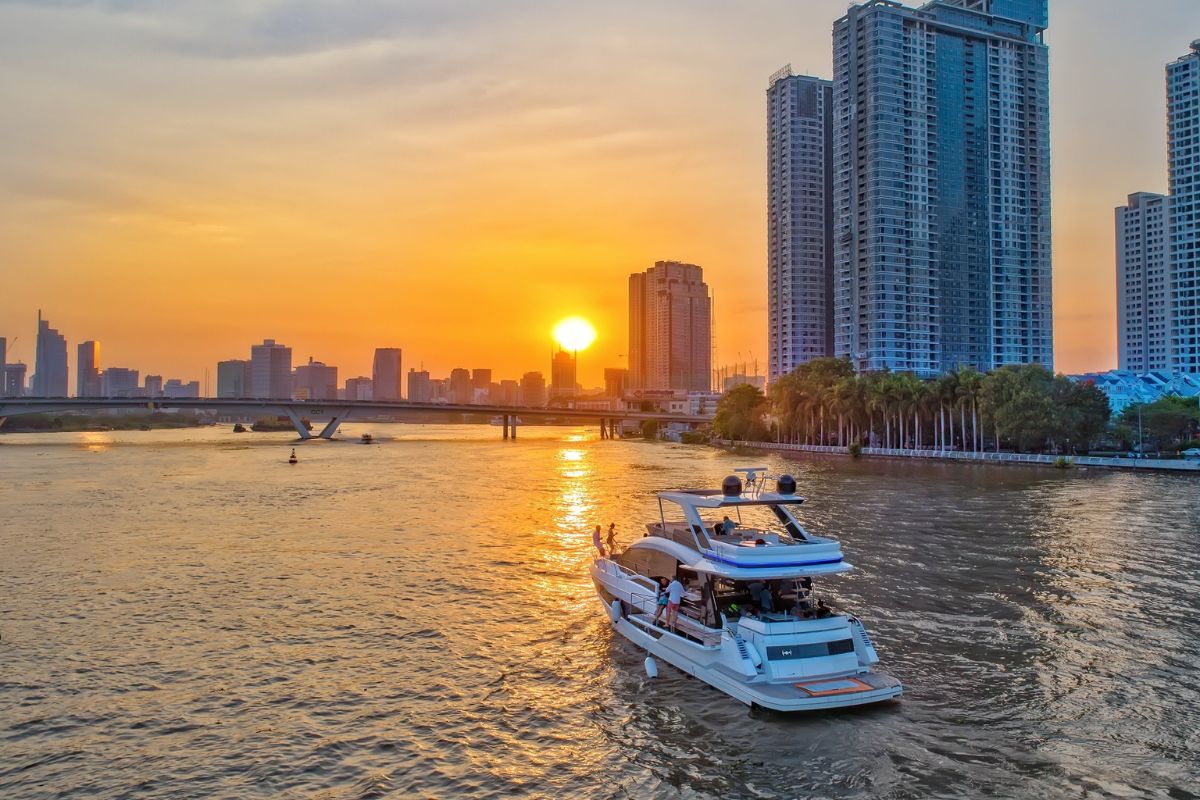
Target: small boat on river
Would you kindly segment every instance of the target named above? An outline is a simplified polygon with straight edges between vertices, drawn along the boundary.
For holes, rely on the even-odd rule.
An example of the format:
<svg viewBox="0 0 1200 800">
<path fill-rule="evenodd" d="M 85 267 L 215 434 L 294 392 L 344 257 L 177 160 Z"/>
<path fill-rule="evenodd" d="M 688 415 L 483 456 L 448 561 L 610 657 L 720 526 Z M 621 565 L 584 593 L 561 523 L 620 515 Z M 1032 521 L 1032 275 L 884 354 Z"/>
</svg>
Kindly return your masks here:
<svg viewBox="0 0 1200 800">
<path fill-rule="evenodd" d="M 784 474 L 769 488 L 765 468 L 743 469 L 746 487 L 737 475 L 726 477 L 720 490 L 682 490 L 658 492 L 660 519 L 647 525 L 647 533 L 619 554 L 602 554 L 591 565 L 591 577 L 614 629 L 648 652 L 646 668 L 651 677 L 657 673 L 656 657 L 747 704 L 782 711 L 827 709 L 886 701 L 902 695 L 901 682 L 872 668 L 880 659 L 864 625 L 856 616 L 834 608 L 814 594 L 814 582 L 851 570 L 836 539 L 814 534 L 801 525 L 794 512 L 806 499 L 797 495 L 795 479 Z M 660 598 L 668 581 L 678 581 L 674 591 L 680 602 L 669 627 Z"/>
<path fill-rule="evenodd" d="M 372 434 L 368 433 L 363 433 L 360 438 L 360 442 L 363 444 L 373 444 L 373 438 Z"/>
</svg>

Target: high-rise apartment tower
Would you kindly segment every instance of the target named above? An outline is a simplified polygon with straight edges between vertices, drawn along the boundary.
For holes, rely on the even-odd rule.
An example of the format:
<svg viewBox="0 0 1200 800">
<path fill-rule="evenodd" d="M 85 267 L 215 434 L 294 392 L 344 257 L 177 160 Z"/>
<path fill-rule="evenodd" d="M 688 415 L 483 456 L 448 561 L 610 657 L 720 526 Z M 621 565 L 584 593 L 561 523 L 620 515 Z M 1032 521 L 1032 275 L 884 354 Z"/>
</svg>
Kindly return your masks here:
<svg viewBox="0 0 1200 800">
<path fill-rule="evenodd" d="M 711 385 L 711 298 L 700 266 L 672 261 L 660 261 L 644 272 L 632 274 L 629 279 L 629 387 L 635 390 L 709 391 Z"/>
<path fill-rule="evenodd" d="M 769 376 L 771 381 L 793 370 L 798 365 L 833 353 L 833 240 L 832 81 L 791 74 L 790 64 L 770 77 L 767 93 L 768 277 L 768 322 Z"/>
<path fill-rule="evenodd" d="M 1141 192 L 1129 195 L 1127 205 L 1116 208 L 1118 355 L 1118 369 L 1139 372 L 1168 369 L 1170 360 L 1170 250 L 1168 244 L 1169 212 L 1167 196 Z"/>
<path fill-rule="evenodd" d="M 929 376 L 967 364 L 986 371 L 1005 364 L 1038 362 L 1052 368 L 1049 107 L 1048 53 L 1042 37 L 1047 25 L 1047 0 L 935 0 L 916 10 L 888 0 L 873 0 L 851 8 L 834 26 L 834 296 L 835 352 L 863 370 L 894 369 Z"/>
<path fill-rule="evenodd" d="M 1184 372 L 1200 372 L 1200 40 L 1192 42 L 1190 53 L 1167 65 L 1166 73 L 1168 117 L 1168 152 L 1170 207 L 1169 241 L 1171 268 L 1170 282 L 1171 350 L 1171 367 Z"/>
</svg>

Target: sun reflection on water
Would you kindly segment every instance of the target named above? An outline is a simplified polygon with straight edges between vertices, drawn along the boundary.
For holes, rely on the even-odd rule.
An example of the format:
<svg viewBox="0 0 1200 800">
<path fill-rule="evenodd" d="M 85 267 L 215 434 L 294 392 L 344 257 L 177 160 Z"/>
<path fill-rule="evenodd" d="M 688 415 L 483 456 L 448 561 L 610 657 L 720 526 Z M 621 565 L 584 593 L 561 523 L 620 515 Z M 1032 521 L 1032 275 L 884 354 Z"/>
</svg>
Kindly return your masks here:
<svg viewBox="0 0 1200 800">
<path fill-rule="evenodd" d="M 81 434 L 81 443 L 89 452 L 103 452 L 110 448 L 114 442 L 113 438 L 109 433 L 88 431 Z"/>
</svg>

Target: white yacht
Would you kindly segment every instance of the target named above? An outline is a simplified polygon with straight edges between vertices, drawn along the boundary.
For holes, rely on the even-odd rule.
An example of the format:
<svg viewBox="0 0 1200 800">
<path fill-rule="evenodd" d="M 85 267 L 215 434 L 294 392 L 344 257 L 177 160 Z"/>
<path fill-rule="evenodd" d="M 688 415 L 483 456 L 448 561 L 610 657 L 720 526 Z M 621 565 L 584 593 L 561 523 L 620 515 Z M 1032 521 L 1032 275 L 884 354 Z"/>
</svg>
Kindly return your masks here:
<svg viewBox="0 0 1200 800">
<path fill-rule="evenodd" d="M 863 624 L 856 617 L 828 606 L 814 592 L 814 581 L 851 570 L 836 540 L 814 535 L 802 526 L 792 511 L 806 500 L 797 494 L 794 478 L 782 474 L 770 492 L 765 468 L 736 470 L 746 474 L 745 488 L 737 475 L 726 478 L 722 490 L 681 490 L 658 492 L 660 518 L 647 526 L 647 534 L 620 553 L 595 559 L 590 573 L 614 628 L 647 652 L 646 669 L 655 676 L 657 657 L 747 704 L 783 711 L 824 709 L 879 702 L 901 696 L 900 681 L 871 668 L 880 660 Z M 661 578 L 679 580 L 686 589 L 675 622 L 669 627 L 657 601 Z"/>
</svg>

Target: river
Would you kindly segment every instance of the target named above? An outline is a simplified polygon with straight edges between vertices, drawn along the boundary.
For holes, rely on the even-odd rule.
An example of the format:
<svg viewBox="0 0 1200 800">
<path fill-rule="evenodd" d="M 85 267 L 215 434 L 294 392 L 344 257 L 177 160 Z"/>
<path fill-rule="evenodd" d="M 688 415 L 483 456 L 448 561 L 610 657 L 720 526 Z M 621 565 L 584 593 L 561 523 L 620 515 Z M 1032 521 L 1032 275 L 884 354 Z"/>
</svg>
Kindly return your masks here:
<svg viewBox="0 0 1200 800">
<path fill-rule="evenodd" d="M 523 427 L 514 443 L 489 426 L 413 426 L 352 422 L 342 427 L 343 441 L 304 443 L 295 466 L 286 463 L 293 435 L 204 430 L 0 435 L 0 798 L 465 798 L 1200 797 L 1200 485 L 1195 476 L 731 454 L 703 447 L 599 440 L 593 429 Z M 815 530 L 836 534 L 857 571 L 822 582 L 822 590 L 864 619 L 888 671 L 906 684 L 901 701 L 864 710 L 793 717 L 750 709 L 664 664 L 652 682 L 642 670 L 643 654 L 612 631 L 587 579 L 592 525 L 614 521 L 626 541 L 656 514 L 656 489 L 715 484 L 749 461 L 794 473 L 808 500 L 802 518 Z M 374 446 L 354 442 L 364 430 L 377 436 Z"/>
</svg>

